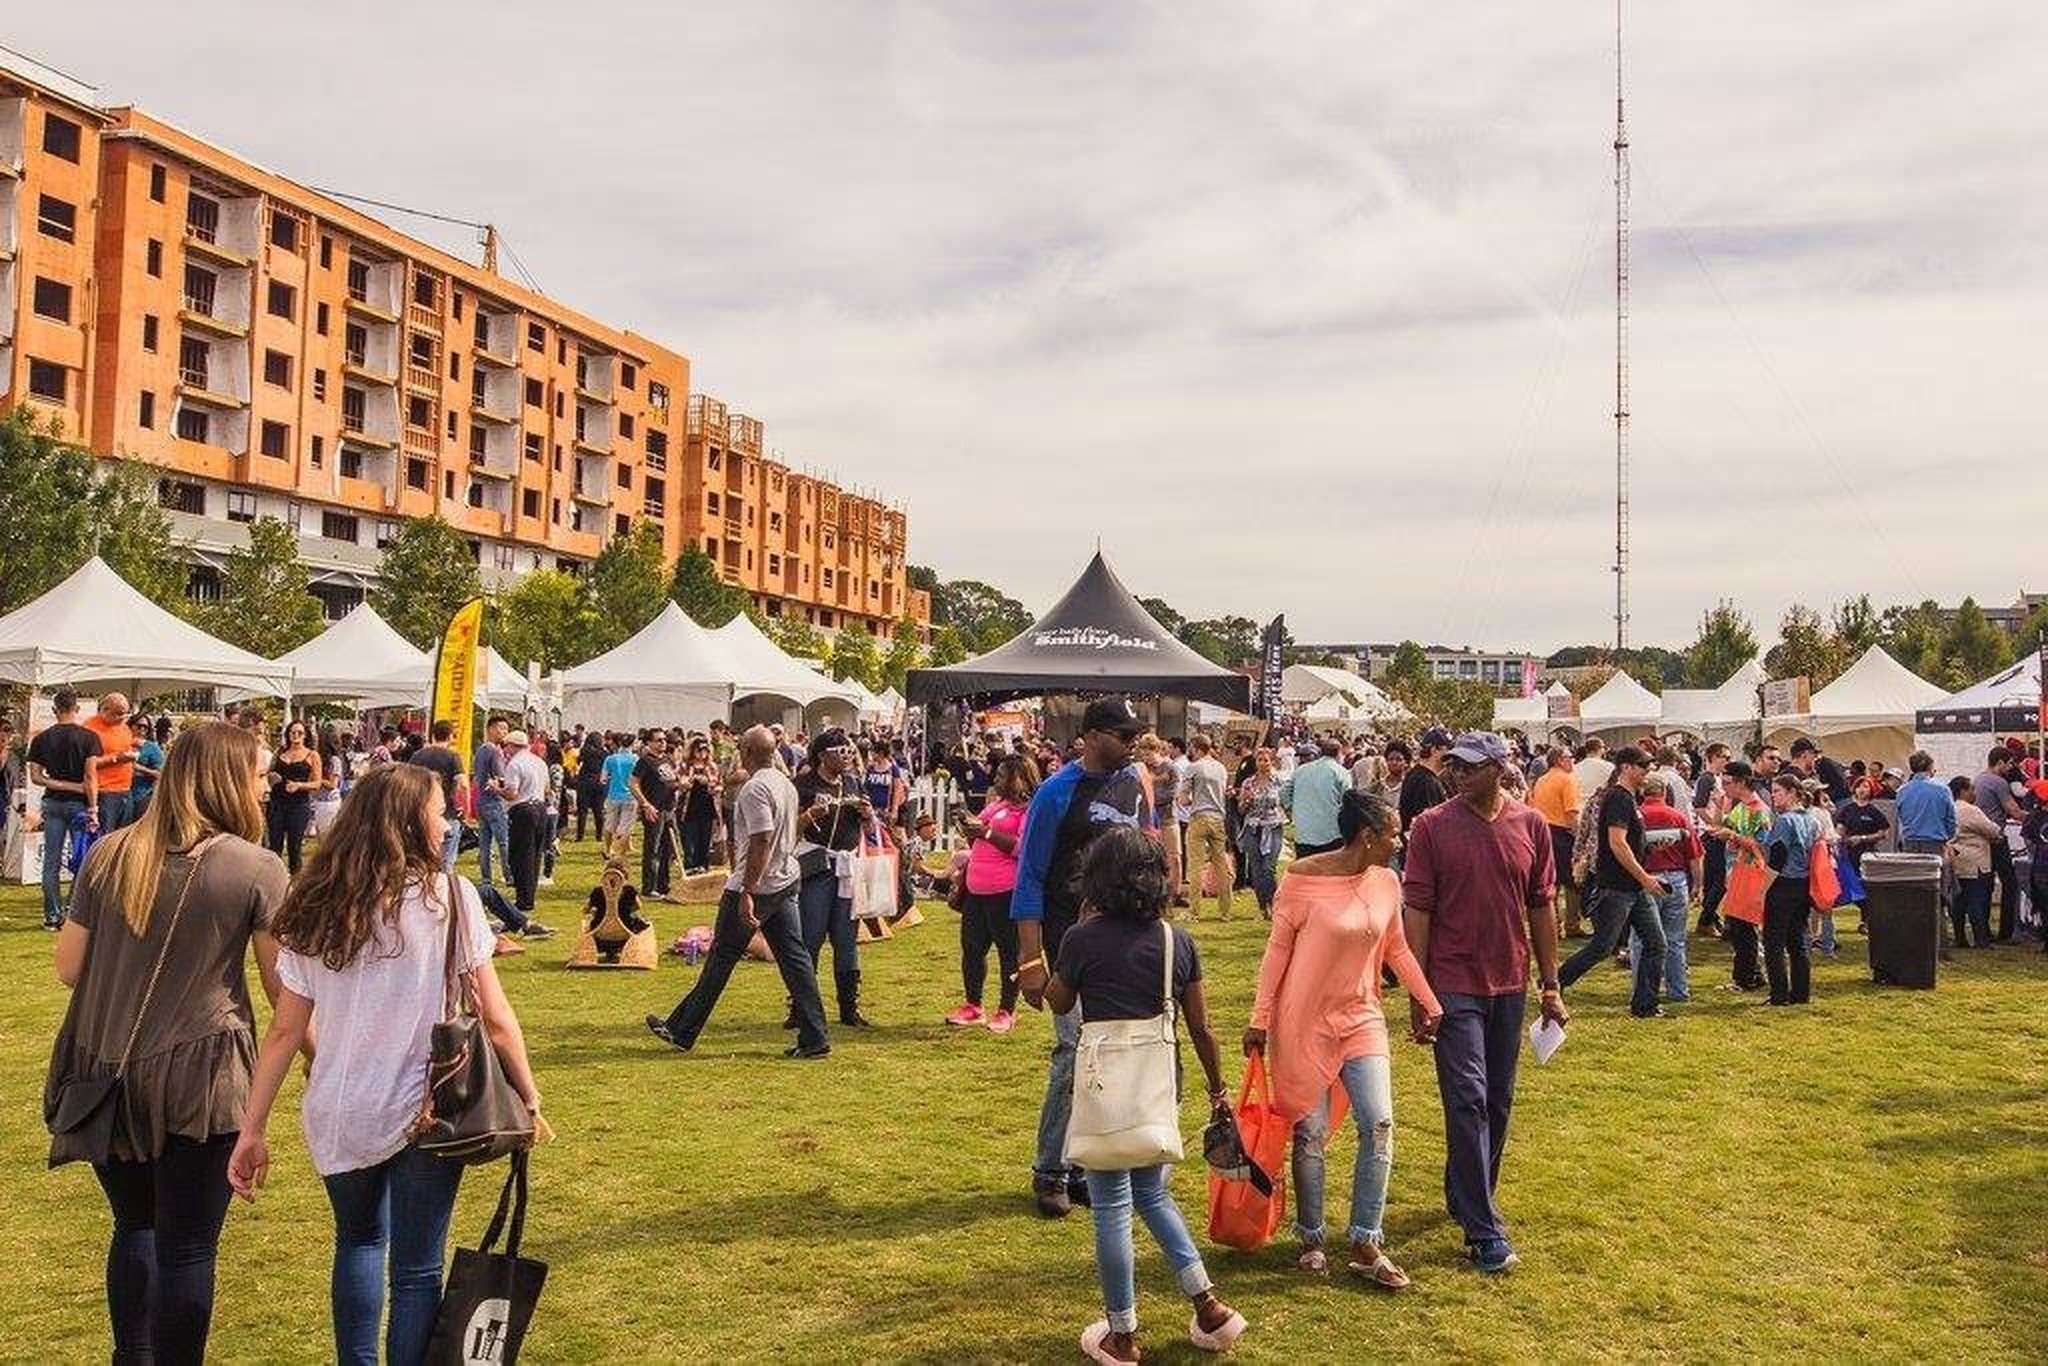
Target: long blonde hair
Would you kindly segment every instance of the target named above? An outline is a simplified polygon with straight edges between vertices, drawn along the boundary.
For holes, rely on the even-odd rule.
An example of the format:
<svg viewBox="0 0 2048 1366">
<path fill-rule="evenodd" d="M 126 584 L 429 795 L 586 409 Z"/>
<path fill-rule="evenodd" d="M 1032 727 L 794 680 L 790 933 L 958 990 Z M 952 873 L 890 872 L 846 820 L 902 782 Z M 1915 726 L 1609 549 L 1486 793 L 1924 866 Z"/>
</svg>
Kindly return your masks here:
<svg viewBox="0 0 2048 1366">
<path fill-rule="evenodd" d="M 252 734 L 223 722 L 208 722 L 182 732 L 169 746 L 149 805 L 139 821 L 96 842 L 80 876 L 80 886 L 119 911 L 137 937 L 147 931 L 167 855 L 189 849 L 215 834 L 230 834 L 252 842 L 261 839 L 263 820 L 257 787 L 258 744 Z"/>
</svg>

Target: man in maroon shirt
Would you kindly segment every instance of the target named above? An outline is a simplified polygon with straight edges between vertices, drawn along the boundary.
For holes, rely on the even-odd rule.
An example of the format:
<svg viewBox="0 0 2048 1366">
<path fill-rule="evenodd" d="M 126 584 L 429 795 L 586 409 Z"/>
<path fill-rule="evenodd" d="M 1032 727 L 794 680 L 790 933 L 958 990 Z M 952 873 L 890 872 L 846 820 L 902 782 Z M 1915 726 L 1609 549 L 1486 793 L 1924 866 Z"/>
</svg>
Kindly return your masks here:
<svg viewBox="0 0 2048 1366">
<path fill-rule="evenodd" d="M 1418 816 L 1408 834 L 1403 879 L 1405 931 L 1443 1007 L 1434 1050 L 1445 1120 L 1447 1150 L 1445 1184 L 1447 1210 L 1464 1230 L 1468 1252 L 1481 1272 L 1503 1273 L 1517 1262 L 1494 1198 L 1508 1126 L 1525 1014 L 1529 955 L 1532 945 L 1540 973 L 1542 1016 L 1562 1025 L 1569 1019 L 1557 982 L 1557 927 L 1551 904 L 1555 875 L 1551 838 L 1544 817 L 1501 789 L 1508 749 L 1498 734 L 1476 733 L 1461 736 L 1444 760 L 1456 796 Z M 1422 1036 L 1422 1018 L 1413 1013 L 1418 1038 Z"/>
</svg>

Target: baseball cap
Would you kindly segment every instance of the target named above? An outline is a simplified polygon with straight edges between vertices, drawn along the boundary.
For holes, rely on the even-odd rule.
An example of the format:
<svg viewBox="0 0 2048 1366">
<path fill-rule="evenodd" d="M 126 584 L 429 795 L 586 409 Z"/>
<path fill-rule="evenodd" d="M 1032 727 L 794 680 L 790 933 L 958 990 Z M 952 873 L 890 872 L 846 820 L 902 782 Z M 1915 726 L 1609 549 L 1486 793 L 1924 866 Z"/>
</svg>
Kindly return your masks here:
<svg viewBox="0 0 2048 1366">
<path fill-rule="evenodd" d="M 1431 744 L 1429 734 L 1444 734 L 1444 744 L 1449 745 L 1449 757 L 1473 766 L 1494 763 L 1505 766 L 1509 759 L 1509 752 L 1503 739 L 1497 734 L 1486 732 L 1472 732 L 1461 736 L 1451 745 L 1448 735 L 1438 729 L 1424 735 L 1422 743 Z"/>
<path fill-rule="evenodd" d="M 1438 726 L 1426 729 L 1419 738 L 1419 746 L 1426 750 L 1446 749 L 1453 744 L 1451 733 L 1445 728 Z"/>
<path fill-rule="evenodd" d="M 509 732 L 505 739 L 507 744 L 516 747 L 522 747 L 530 744 L 530 738 L 526 731 L 516 729 Z"/>
<path fill-rule="evenodd" d="M 1134 737 L 1148 729 L 1148 725 L 1138 715 L 1129 698 L 1120 696 L 1098 698 L 1089 704 L 1084 714 L 1081 733 L 1101 731 L 1114 733 L 1127 738 Z"/>
</svg>

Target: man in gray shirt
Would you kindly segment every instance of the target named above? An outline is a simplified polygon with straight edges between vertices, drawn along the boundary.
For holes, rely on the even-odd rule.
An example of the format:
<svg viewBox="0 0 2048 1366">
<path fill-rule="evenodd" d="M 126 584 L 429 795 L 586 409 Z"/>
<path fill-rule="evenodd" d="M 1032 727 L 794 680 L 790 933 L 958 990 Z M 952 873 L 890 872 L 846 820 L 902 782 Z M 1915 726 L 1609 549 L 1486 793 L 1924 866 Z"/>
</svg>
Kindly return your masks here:
<svg viewBox="0 0 2048 1366">
<path fill-rule="evenodd" d="M 797 1043 L 785 1052 L 786 1057 L 808 1059 L 826 1056 L 830 1051 L 814 962 L 803 941 L 798 908 L 799 872 L 795 856 L 797 799 L 793 783 L 777 766 L 775 737 L 767 727 L 755 726 L 739 737 L 740 761 L 747 776 L 734 801 L 736 842 L 742 852 L 722 895 L 710 954 L 695 986 L 666 1018 L 649 1014 L 645 1024 L 656 1037 L 685 1052 L 692 1048 L 756 930 L 764 936 L 772 950 L 798 1022 Z"/>
<path fill-rule="evenodd" d="M 1213 743 L 1207 735 L 1198 734 L 1191 739 L 1191 758 L 1185 780 L 1188 813 L 1186 874 L 1189 898 L 1198 912 L 1202 902 L 1202 883 L 1204 868 L 1211 869 L 1211 887 L 1219 918 L 1230 918 L 1233 871 L 1225 825 L 1225 802 L 1229 778 L 1222 763 L 1213 756 Z"/>
<path fill-rule="evenodd" d="M 2000 883 L 2000 912 L 1997 938 L 2000 943 L 2013 940 L 2018 922 L 2019 885 L 2010 843 L 2002 834 L 2006 823 L 2022 821 L 2025 814 L 2015 797 L 2014 775 L 2018 772 L 2014 757 L 2003 745 L 1990 750 L 1985 770 L 1973 779 L 1974 804 L 2001 827 L 2001 838 L 1991 842 L 1993 870 Z"/>
</svg>

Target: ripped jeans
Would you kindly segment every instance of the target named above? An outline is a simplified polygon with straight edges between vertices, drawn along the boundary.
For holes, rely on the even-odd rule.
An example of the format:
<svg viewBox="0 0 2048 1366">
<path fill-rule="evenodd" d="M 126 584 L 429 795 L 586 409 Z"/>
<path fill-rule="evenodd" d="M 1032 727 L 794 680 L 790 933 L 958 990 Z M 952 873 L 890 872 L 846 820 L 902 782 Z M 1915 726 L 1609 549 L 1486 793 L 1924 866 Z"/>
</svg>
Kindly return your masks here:
<svg viewBox="0 0 2048 1366">
<path fill-rule="evenodd" d="M 1348 1241 L 1377 1247 L 1383 1244 L 1382 1222 L 1393 1157 L 1393 1117 L 1390 1058 L 1385 1054 L 1348 1058 L 1337 1075 L 1348 1097 L 1360 1137 L 1353 1175 Z M 1325 1149 L 1327 1141 L 1330 1098 L 1326 1093 L 1315 1111 L 1294 1124 L 1292 1139 L 1292 1173 L 1297 1205 L 1297 1234 L 1305 1245 L 1325 1243 Z"/>
</svg>

